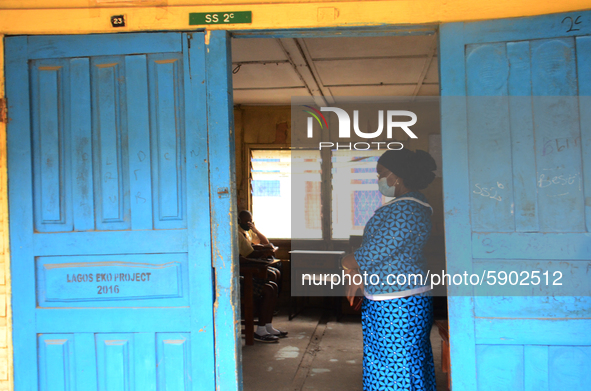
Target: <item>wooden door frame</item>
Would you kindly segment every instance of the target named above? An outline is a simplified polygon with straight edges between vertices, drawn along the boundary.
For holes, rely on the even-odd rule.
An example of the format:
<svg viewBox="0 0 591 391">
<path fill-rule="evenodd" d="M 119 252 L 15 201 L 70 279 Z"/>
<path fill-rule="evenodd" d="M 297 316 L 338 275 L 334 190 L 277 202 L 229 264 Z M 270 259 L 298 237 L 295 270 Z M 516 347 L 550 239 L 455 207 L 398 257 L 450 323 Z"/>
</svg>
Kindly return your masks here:
<svg viewBox="0 0 591 391">
<path fill-rule="evenodd" d="M 440 24 L 427 24 L 423 25 L 390 25 L 374 26 L 352 27 L 343 27 L 308 29 L 244 30 L 235 30 L 229 31 L 230 37 L 239 39 L 248 38 L 325 38 L 352 37 L 373 37 L 396 36 L 410 36 L 431 35 L 439 33 Z M 325 217 L 326 222 L 323 222 L 323 239 L 318 239 L 314 241 L 316 245 L 323 243 L 326 244 L 330 240 L 326 234 L 329 233 L 331 228 L 330 213 L 331 202 L 330 195 L 330 172 L 323 172 L 322 185 L 322 212 Z M 256 144 L 243 145 L 243 153 L 252 149 L 285 149 L 285 145 L 278 146 L 271 144 L 265 144 L 260 146 Z M 250 168 L 250 164 L 246 164 L 242 171 L 248 175 Z M 234 304 L 239 307 L 239 301 Z M 438 48 L 441 43 L 438 41 Z M 324 160 L 328 156 L 323 156 Z M 230 57 L 230 66 L 232 61 Z M 251 197 L 248 197 L 249 203 Z M 238 218 L 236 215 L 234 221 Z M 241 364 L 239 369 L 241 372 Z"/>
<path fill-rule="evenodd" d="M 227 87 L 231 88 L 231 81 L 226 80 L 229 72 L 224 72 L 226 66 L 229 71 L 229 41 L 227 31 L 213 31 L 209 36 L 210 50 L 205 48 L 203 57 L 195 56 L 187 57 L 188 52 L 184 53 L 186 66 L 190 66 L 191 60 L 204 62 L 193 66 L 203 67 L 212 74 L 206 78 L 208 93 L 206 98 L 207 118 L 202 121 L 207 127 L 208 141 L 221 148 L 208 149 L 205 162 L 209 167 L 209 181 L 191 186 L 189 190 L 201 184 L 206 188 L 198 190 L 210 193 L 209 213 L 211 226 L 212 268 L 218 274 L 214 276 L 213 326 L 214 330 L 201 330 L 215 333 L 215 380 L 217 389 L 239 389 L 241 382 L 241 374 L 237 367 L 240 351 L 240 332 L 227 333 L 228 318 L 232 318 L 232 324 L 236 325 L 237 310 L 232 305 L 238 299 L 225 300 L 236 294 L 237 280 L 225 277 L 233 272 L 232 262 L 224 262 L 238 252 L 234 248 L 235 239 L 230 241 L 226 227 L 231 225 L 227 210 L 233 210 L 235 203 L 235 191 L 219 192 L 219 188 L 232 190 L 233 178 L 233 138 L 232 125 L 228 128 L 227 123 L 232 124 L 232 104 L 227 99 Z M 21 126 L 29 130 L 29 90 L 10 100 L 10 107 L 20 107 L 19 111 L 11 110 L 11 126 Z M 27 45 L 17 45 L 13 39 L 7 46 L 3 39 L 2 50 L 8 67 L 15 62 L 28 61 Z M 21 303 L 23 298 L 33 306 L 36 299 L 35 287 L 21 286 L 10 295 L 13 299 L 18 296 Z M 2 155 L 4 179 L 8 183 L 8 176 L 6 160 L 11 160 L 10 155 L 22 153 L 22 148 L 9 150 L 9 142 L 10 134 L 6 134 L 6 154 Z M 29 66 L 20 66 L 13 81 L 6 80 L 12 89 L 15 82 L 24 78 L 28 80 Z M 10 214 L 13 221 L 32 221 L 32 207 L 16 215 Z M 36 338 L 29 341 L 19 341 L 13 345 L 22 348 L 25 344 L 30 350 L 38 343 Z M 12 168 L 17 176 L 31 174 L 31 166 L 21 167 Z M 14 380 L 14 366 L 9 364 L 10 372 L 9 377 L 13 387 L 18 385 Z M 192 30 L 188 32 L 170 31 L 181 36 L 205 32 Z M 35 359 L 25 355 L 16 356 L 22 368 L 24 360 Z M 27 319 L 25 327 L 30 328 L 35 324 L 35 319 Z M 148 34 L 149 32 L 136 31 L 121 34 Z M 183 52 L 191 46 L 182 41 Z M 21 36 L 19 42 L 26 42 L 27 36 Z M 11 271 L 14 265 L 15 258 L 11 256 Z M 49 34 L 67 37 L 73 34 Z M 218 170 L 225 164 L 230 170 Z M 225 104 L 230 109 L 226 111 L 220 110 Z M 193 354 L 193 365 L 197 365 L 195 358 L 198 354 Z M 15 358 L 14 351 L 9 351 L 13 361 Z M 233 350 L 236 356 L 232 357 L 227 353 Z M 191 101 L 186 104 L 198 104 L 202 102 Z M 12 324 L 12 317 L 10 312 L 8 321 Z M 29 375 L 22 373 L 16 375 L 21 377 Z M 113 33 L 104 33 L 103 35 L 116 35 Z M 201 47 L 209 43 L 200 42 Z M 8 219 L 4 219 L 8 230 Z M 23 141 L 29 140 L 30 136 L 26 136 Z M 201 127 L 201 123 L 191 125 Z M 32 184 L 27 188 L 32 192 Z M 226 247 L 227 240 L 232 244 Z M 4 77 L 4 68 L 0 76 Z M 187 148 L 191 142 L 187 139 Z M 32 246 L 25 243 L 25 248 Z M 5 199 L 7 211 L 9 206 Z M 12 289 L 12 283 L 7 289 Z M 10 324 L 14 327 L 24 327 Z"/>
<path fill-rule="evenodd" d="M 208 144 L 217 146 L 208 150 L 210 173 L 209 178 L 212 261 L 215 281 L 213 309 L 214 313 L 216 389 L 242 389 L 241 346 L 241 338 L 239 318 L 238 276 L 237 265 L 233 260 L 237 258 L 236 240 L 237 236 L 236 219 L 237 214 L 236 205 L 235 159 L 231 67 L 231 38 L 308 38 L 402 36 L 435 34 L 438 30 L 438 24 L 429 25 L 396 25 L 360 27 L 343 27 L 308 29 L 270 30 L 216 30 L 206 31 L 206 53 L 205 58 L 207 93 L 207 124 Z M 229 325 L 233 326 L 233 333 L 228 333 Z M 197 31 L 187 31 L 188 35 Z M 72 35 L 70 34 L 51 34 L 55 35 Z"/>
</svg>

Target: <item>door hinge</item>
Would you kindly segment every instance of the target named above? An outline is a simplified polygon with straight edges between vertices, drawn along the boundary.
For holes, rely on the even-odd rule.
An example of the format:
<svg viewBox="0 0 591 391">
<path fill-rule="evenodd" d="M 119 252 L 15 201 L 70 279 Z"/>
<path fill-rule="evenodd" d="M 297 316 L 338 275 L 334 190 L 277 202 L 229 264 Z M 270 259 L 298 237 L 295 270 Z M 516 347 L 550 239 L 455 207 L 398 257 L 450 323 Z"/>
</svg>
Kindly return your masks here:
<svg viewBox="0 0 591 391">
<path fill-rule="evenodd" d="M 8 119 L 7 108 L 6 98 L 0 98 L 0 123 L 8 123 Z"/>
<path fill-rule="evenodd" d="M 188 49 L 192 48 L 191 47 L 192 34 L 187 34 L 188 45 Z"/>
</svg>

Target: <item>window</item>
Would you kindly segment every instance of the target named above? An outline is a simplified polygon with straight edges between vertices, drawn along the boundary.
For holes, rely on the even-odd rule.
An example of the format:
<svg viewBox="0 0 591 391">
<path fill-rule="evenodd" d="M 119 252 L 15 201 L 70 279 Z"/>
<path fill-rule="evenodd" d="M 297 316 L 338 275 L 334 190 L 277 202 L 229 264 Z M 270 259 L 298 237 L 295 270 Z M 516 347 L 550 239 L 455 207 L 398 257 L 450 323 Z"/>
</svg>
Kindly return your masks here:
<svg viewBox="0 0 591 391">
<path fill-rule="evenodd" d="M 378 190 L 376 164 L 383 151 L 372 150 L 364 151 L 333 151 L 331 156 L 332 212 L 332 239 L 347 239 L 352 235 L 362 235 L 364 227 L 375 211 L 388 200 Z"/>
<path fill-rule="evenodd" d="M 350 235 L 362 235 L 365 225 L 376 209 L 383 205 L 388 199 L 382 196 L 377 187 L 376 162 L 383 151 L 332 151 L 330 162 L 323 162 L 319 150 L 251 150 L 251 186 L 253 218 L 257 227 L 269 237 L 274 238 L 309 239 L 322 239 L 322 191 L 331 191 L 331 239 L 348 239 Z M 325 169 L 331 173 L 331 185 L 322 187 L 322 165 L 328 165 Z"/>
<path fill-rule="evenodd" d="M 270 238 L 291 238 L 314 239 L 322 238 L 321 215 L 321 186 L 320 155 L 319 151 L 275 150 L 251 150 L 251 175 L 252 205 L 253 219 L 258 229 Z M 301 209 L 307 213 L 292 215 L 292 198 L 305 202 Z M 297 227 L 292 233 L 292 226 Z"/>
<path fill-rule="evenodd" d="M 292 150 L 292 196 L 295 198 L 290 206 L 292 214 L 292 239 L 322 239 L 322 213 L 321 190 L 322 186 L 321 169 L 322 162 L 320 155 L 320 151 L 314 150 L 309 151 L 303 150 Z"/>
</svg>

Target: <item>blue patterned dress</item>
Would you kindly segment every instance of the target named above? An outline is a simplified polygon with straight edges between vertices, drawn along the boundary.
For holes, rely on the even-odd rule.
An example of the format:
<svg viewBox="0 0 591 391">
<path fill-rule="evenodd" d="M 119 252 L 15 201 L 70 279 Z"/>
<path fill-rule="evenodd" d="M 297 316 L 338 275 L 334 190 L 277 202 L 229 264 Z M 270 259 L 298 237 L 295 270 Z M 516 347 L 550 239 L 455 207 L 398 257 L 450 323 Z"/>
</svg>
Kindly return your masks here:
<svg viewBox="0 0 591 391">
<path fill-rule="evenodd" d="M 432 351 L 429 337 L 432 324 L 432 298 L 424 293 L 412 294 L 425 289 L 409 276 L 419 273 L 424 275 L 424 260 L 422 251 L 431 231 L 431 208 L 422 204 L 427 202 L 420 192 L 410 192 L 391 203 L 385 205 L 378 209 L 366 225 L 361 246 L 355 253 L 355 258 L 359 265 L 361 273 L 378 275 L 380 283 L 374 285 L 369 284 L 364 287 L 366 295 L 362 308 L 362 324 L 364 347 L 363 370 L 363 385 L 365 391 L 381 390 L 436 391 L 436 385 Z M 400 284 L 386 283 L 388 275 L 406 275 L 405 280 L 399 279 Z M 392 293 L 406 297 L 383 299 L 383 295 Z M 413 198 L 420 201 L 408 200 L 401 198 Z"/>
</svg>

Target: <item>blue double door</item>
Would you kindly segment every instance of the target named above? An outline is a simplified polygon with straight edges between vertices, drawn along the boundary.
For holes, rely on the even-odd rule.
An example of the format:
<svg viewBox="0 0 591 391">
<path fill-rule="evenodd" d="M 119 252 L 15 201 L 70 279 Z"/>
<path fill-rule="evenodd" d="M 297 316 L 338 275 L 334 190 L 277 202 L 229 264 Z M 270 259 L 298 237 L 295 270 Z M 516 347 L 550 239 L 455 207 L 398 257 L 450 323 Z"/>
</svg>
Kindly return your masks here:
<svg viewBox="0 0 591 391">
<path fill-rule="evenodd" d="M 10 37 L 6 39 L 6 87 L 11 120 L 8 129 L 9 196 L 15 384 L 15 390 L 176 390 L 210 390 L 216 387 L 214 348 L 214 263 L 212 259 L 207 121 L 206 57 L 204 33 L 157 33 L 81 36 Z"/>
</svg>

